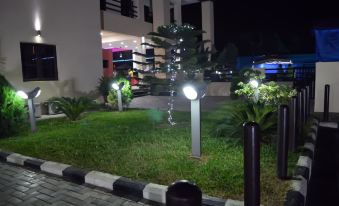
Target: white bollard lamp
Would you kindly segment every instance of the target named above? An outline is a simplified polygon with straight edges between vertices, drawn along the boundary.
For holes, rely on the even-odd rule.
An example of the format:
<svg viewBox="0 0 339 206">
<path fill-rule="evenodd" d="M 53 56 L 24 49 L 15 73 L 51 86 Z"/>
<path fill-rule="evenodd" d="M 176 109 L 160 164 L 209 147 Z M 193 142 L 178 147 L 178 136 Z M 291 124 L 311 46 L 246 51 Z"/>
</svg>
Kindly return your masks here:
<svg viewBox="0 0 339 206">
<path fill-rule="evenodd" d="M 20 90 L 19 92 L 18 90 L 16 94 L 23 99 L 27 99 L 28 108 L 29 112 L 29 117 L 30 121 L 31 131 L 34 132 L 36 131 L 36 124 L 35 111 L 33 99 L 38 97 L 41 93 L 41 91 L 40 87 L 37 87 L 31 91 L 26 93 L 26 92 Z"/>
<path fill-rule="evenodd" d="M 122 98 L 122 94 L 121 90 L 122 90 L 124 86 L 124 82 L 119 83 L 115 82 L 112 84 L 113 90 L 114 88 L 117 92 L 118 100 L 118 107 L 119 111 L 123 111 Z"/>
<path fill-rule="evenodd" d="M 201 129 L 200 112 L 201 114 L 200 105 L 200 101 L 205 95 L 206 85 L 202 83 L 200 84 L 195 83 L 190 83 L 183 86 L 183 92 L 187 99 L 191 100 L 191 126 L 192 148 L 192 157 L 197 158 L 201 158 Z"/>
</svg>

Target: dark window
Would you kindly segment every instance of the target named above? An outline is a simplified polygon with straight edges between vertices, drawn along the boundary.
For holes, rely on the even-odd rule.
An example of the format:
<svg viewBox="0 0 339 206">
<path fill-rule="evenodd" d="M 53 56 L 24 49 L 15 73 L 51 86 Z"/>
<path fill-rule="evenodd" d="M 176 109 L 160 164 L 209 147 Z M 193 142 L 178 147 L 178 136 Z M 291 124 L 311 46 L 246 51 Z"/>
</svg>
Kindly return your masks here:
<svg viewBox="0 0 339 206">
<path fill-rule="evenodd" d="M 103 60 L 103 68 L 108 68 L 108 60 Z"/>
<path fill-rule="evenodd" d="M 58 80 L 57 66 L 56 49 L 55 45 L 40 44 L 32 43 L 20 43 L 23 79 L 23 81 L 49 81 Z"/>
</svg>

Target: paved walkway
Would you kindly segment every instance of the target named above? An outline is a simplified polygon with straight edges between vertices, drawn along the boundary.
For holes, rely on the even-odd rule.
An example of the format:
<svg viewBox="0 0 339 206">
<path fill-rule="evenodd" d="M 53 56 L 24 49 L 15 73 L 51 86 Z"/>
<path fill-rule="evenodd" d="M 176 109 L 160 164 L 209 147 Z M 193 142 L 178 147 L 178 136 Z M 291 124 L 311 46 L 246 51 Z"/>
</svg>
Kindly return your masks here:
<svg viewBox="0 0 339 206">
<path fill-rule="evenodd" d="M 168 108 L 168 102 L 169 97 L 167 96 L 144 96 L 140 97 L 134 98 L 129 106 L 131 108 L 156 109 L 163 110 L 167 110 Z M 204 97 L 201 101 L 201 110 L 204 111 L 211 111 L 227 101 L 231 101 L 231 97 L 221 96 L 206 96 L 208 97 Z M 181 111 L 190 111 L 190 102 L 189 100 L 182 96 L 176 96 L 174 100 L 174 110 Z"/>
<path fill-rule="evenodd" d="M 93 205 L 102 206 L 139 206 L 144 205 L 119 197 L 118 197 L 100 190 L 69 182 L 57 177 L 48 176 L 44 174 L 38 173 L 19 167 L 0 162 L 0 206 L 22 206 L 28 206 L 32 205 L 37 206 L 45 205 L 62 206 L 72 206 L 76 205 L 87 206 L 95 206 Z"/>
</svg>

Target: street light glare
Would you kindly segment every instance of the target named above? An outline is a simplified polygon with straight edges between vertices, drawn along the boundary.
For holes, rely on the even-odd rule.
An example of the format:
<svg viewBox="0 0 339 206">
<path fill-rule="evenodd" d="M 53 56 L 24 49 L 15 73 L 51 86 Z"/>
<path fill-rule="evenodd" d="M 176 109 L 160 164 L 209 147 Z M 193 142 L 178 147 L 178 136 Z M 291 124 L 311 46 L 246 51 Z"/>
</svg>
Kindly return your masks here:
<svg viewBox="0 0 339 206">
<path fill-rule="evenodd" d="M 186 85 L 183 89 L 183 91 L 185 95 L 188 99 L 193 100 L 197 99 L 198 94 L 195 88 L 189 85 L 187 87 Z"/>
<path fill-rule="evenodd" d="M 112 85 L 113 89 L 118 90 L 119 90 L 119 85 L 117 83 L 113 83 Z"/>
<path fill-rule="evenodd" d="M 16 94 L 23 99 L 28 99 L 28 95 L 24 92 L 20 90 L 21 91 L 17 91 Z"/>
<path fill-rule="evenodd" d="M 249 82 L 252 87 L 254 88 L 258 88 L 259 84 L 257 80 L 252 80 Z"/>
</svg>

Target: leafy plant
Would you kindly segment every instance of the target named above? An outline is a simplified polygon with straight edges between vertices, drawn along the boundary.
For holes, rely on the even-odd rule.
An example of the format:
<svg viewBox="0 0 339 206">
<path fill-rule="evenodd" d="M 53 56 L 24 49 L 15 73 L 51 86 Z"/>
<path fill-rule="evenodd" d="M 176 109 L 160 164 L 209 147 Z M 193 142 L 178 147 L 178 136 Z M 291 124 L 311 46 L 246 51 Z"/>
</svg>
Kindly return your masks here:
<svg viewBox="0 0 339 206">
<path fill-rule="evenodd" d="M 97 87 L 98 92 L 102 95 L 103 98 L 105 103 L 109 102 L 107 101 L 107 97 L 112 86 L 111 86 L 113 82 L 113 78 L 112 77 L 108 77 L 102 76 L 99 80 Z"/>
<path fill-rule="evenodd" d="M 133 95 L 130 83 L 126 78 L 120 76 L 113 79 L 113 82 L 117 82 L 119 85 L 122 81 L 124 84 L 124 86 L 121 91 L 122 95 L 122 102 L 124 106 L 128 106 L 131 101 L 132 101 Z M 113 89 L 112 88 L 109 92 L 107 99 L 109 104 L 111 104 L 111 105 L 113 109 L 117 109 L 118 108 L 117 91 Z"/>
<path fill-rule="evenodd" d="M 277 122 L 277 109 L 279 105 L 288 103 L 291 97 L 296 95 L 296 91 L 288 86 L 286 85 L 280 85 L 275 82 L 262 83 L 255 87 L 251 85 L 250 80 L 256 80 L 260 81 L 262 78 L 259 73 L 248 70 L 244 72 L 242 77 L 247 81 L 238 83 L 238 89 L 234 93 L 245 98 L 245 102 L 237 105 L 230 111 L 231 115 L 220 123 L 217 128 L 217 134 L 220 135 L 230 134 L 230 136 L 236 136 L 234 135 L 242 136 L 242 125 L 246 122 L 253 121 L 259 124 L 264 142 L 269 140 L 272 129 L 276 128 Z"/>
<path fill-rule="evenodd" d="M 25 107 L 25 102 L 21 98 L 16 95 L 16 91 L 12 88 L 8 81 L 1 75 L 0 76 L 0 138 L 3 137 L 7 137 L 13 134 L 22 126 L 25 121 L 27 113 Z"/>
<path fill-rule="evenodd" d="M 80 119 L 82 113 L 90 109 L 93 104 L 93 102 L 89 99 L 85 97 L 74 98 L 66 97 L 54 97 L 56 98 L 51 98 L 49 101 L 53 103 L 58 109 L 60 111 L 66 115 L 71 121 L 75 121 L 79 119 Z"/>
<path fill-rule="evenodd" d="M 248 102 L 249 103 L 239 104 L 234 106 L 230 112 L 230 115 L 223 120 L 217 127 L 216 131 L 218 136 L 241 137 L 243 137 L 243 123 L 253 121 L 259 124 L 261 132 L 262 138 L 261 140 L 265 142 L 269 142 L 270 135 L 272 130 L 276 128 L 277 120 L 276 108 L 272 106 L 268 106 L 263 104 L 255 104 Z"/>
<path fill-rule="evenodd" d="M 275 82 L 270 82 L 266 83 L 262 83 L 257 87 L 259 88 L 254 88 L 250 83 L 246 83 L 240 82 L 238 85 L 240 88 L 234 92 L 238 95 L 246 97 L 247 101 L 252 101 L 254 100 L 254 96 L 257 95 L 256 99 L 260 104 L 269 105 L 277 107 L 281 104 L 287 104 L 291 97 L 295 96 L 297 94 L 295 90 L 290 87 L 286 85 L 280 85 Z"/>
<path fill-rule="evenodd" d="M 237 93 L 236 95 L 235 92 L 235 91 L 241 88 L 239 85 L 240 82 L 248 82 L 252 79 L 262 79 L 261 72 L 257 70 L 254 70 L 250 68 L 243 68 L 238 72 L 234 71 L 233 74 L 230 91 L 231 93 L 231 98 L 233 99 L 237 99 L 238 97 Z"/>
</svg>

